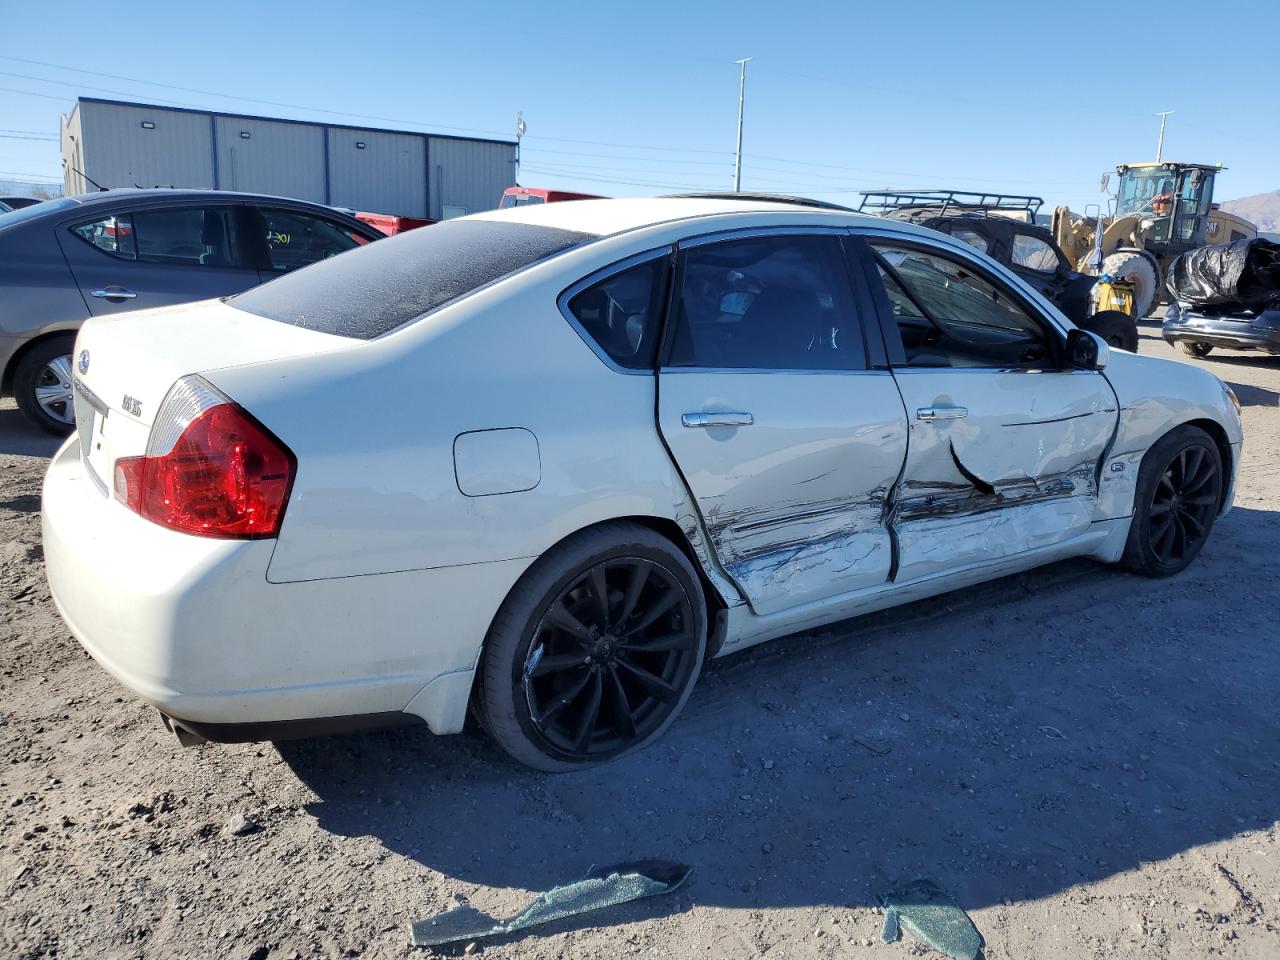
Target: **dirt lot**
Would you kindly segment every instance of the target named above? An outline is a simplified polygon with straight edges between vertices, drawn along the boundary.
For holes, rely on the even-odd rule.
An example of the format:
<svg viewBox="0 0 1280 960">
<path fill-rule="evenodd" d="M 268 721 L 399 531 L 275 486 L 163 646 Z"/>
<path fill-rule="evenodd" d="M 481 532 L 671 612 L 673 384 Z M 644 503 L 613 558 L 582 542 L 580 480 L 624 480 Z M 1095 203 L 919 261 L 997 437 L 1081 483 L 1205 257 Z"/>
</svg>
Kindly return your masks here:
<svg viewBox="0 0 1280 960">
<path fill-rule="evenodd" d="M 986 939 L 988 958 L 1275 957 L 1280 954 L 1280 628 L 1275 623 L 1280 535 L 1280 360 L 1214 355 L 1206 364 L 1233 384 L 1245 406 L 1246 453 L 1236 505 L 1191 570 L 1170 582 L 1142 580 L 1085 562 L 1071 562 L 768 645 L 714 664 L 667 738 L 641 756 L 591 772 L 550 778 L 515 767 L 479 736 L 439 739 L 411 730 L 308 742 L 180 749 L 156 718 L 89 661 L 58 620 L 42 575 L 38 487 L 51 444 L 25 430 L 10 403 L 0 409 L 0 957 L 186 958 L 406 957 L 409 923 L 464 901 L 499 914 L 514 912 L 532 892 L 578 877 L 590 865 L 643 857 L 682 858 L 696 871 L 683 891 L 479 949 L 495 957 L 908 957 L 913 940 L 882 946 L 876 897 L 898 879 L 929 876 L 956 895 Z M 1148 327 L 1141 351 L 1172 355 Z M 238 815 L 258 826 L 244 835 L 227 829 Z"/>
</svg>

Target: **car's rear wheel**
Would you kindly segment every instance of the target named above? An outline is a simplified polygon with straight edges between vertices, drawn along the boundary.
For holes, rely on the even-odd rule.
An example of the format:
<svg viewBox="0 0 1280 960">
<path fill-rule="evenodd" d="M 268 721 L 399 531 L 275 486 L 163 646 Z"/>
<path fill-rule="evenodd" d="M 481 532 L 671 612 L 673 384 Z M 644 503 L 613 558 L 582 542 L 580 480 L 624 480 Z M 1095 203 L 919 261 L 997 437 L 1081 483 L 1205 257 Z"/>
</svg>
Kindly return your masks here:
<svg viewBox="0 0 1280 960">
<path fill-rule="evenodd" d="M 662 536 L 640 525 L 612 521 L 574 535 L 541 557 L 518 582 L 500 608 L 487 637 L 477 687 L 478 706 L 484 726 L 503 749 L 520 762 L 549 772 L 578 769 L 641 749 L 661 735 L 673 721 L 691 693 L 705 656 L 707 625 L 705 601 L 699 578 L 687 557 Z"/>
<path fill-rule="evenodd" d="M 75 417 L 73 394 L 72 352 L 74 348 L 74 336 L 58 336 L 38 343 L 19 359 L 14 372 L 13 387 L 15 399 L 20 412 L 33 424 L 50 433 L 65 436 L 73 430 Z"/>
<path fill-rule="evenodd" d="M 1221 454 L 1212 438 L 1198 427 L 1184 426 L 1172 431 L 1156 443 L 1143 459 L 1139 472 L 1132 523 L 1122 562 L 1129 570 L 1149 576 L 1170 576 L 1183 570 L 1198 555 L 1209 535 L 1220 508 L 1225 479 Z"/>
<path fill-rule="evenodd" d="M 1180 341 L 1178 345 L 1180 350 L 1185 354 L 1198 358 L 1203 358 L 1208 356 L 1214 347 L 1210 344 L 1202 342 Z"/>
</svg>

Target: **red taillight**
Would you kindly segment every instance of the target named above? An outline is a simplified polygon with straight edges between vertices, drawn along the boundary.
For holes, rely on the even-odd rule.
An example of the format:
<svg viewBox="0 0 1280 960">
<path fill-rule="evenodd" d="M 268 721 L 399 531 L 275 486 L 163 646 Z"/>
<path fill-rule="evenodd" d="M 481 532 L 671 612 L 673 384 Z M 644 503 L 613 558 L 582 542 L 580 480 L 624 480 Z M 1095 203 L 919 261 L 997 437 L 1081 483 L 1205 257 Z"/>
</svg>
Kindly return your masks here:
<svg viewBox="0 0 1280 960">
<path fill-rule="evenodd" d="M 167 453 L 116 460 L 114 482 L 116 498 L 148 520 L 178 531 L 210 537 L 248 539 L 277 536 L 296 467 L 293 454 L 235 403 L 225 402 L 209 407 L 188 423 Z"/>
</svg>

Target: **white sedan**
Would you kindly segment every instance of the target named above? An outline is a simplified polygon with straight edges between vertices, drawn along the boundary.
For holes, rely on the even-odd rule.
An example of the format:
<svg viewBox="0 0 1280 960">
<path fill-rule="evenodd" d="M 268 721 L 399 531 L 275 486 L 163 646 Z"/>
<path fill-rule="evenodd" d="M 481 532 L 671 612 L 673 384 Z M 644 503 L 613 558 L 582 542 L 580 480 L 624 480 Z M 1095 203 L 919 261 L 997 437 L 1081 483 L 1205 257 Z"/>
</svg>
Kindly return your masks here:
<svg viewBox="0 0 1280 960">
<path fill-rule="evenodd" d="M 44 488 L 44 551 L 54 598 L 72 632 L 99 663 L 160 713 L 184 741 L 262 739 L 415 720 L 439 735 L 461 731 L 469 709 L 515 759 L 546 770 L 569 770 L 637 750 L 661 735 L 687 700 L 705 659 L 775 637 L 1071 557 L 1087 556 L 1149 575 L 1174 575 L 1192 561 L 1230 502 L 1243 439 L 1235 396 L 1205 369 L 1118 351 L 1073 326 L 1033 289 L 970 246 L 936 232 L 807 203 L 710 196 L 576 202 L 514 208 L 446 222 L 348 252 L 232 298 L 89 320 L 75 345 L 77 430 L 54 458 Z"/>
</svg>

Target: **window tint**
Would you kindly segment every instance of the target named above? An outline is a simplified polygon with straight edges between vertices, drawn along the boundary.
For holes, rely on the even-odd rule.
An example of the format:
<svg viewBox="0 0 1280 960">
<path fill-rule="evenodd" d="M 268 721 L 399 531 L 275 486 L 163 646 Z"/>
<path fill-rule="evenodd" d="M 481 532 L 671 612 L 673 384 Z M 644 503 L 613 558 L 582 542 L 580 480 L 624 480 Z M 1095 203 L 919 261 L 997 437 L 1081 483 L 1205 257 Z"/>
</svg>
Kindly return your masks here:
<svg viewBox="0 0 1280 960">
<path fill-rule="evenodd" d="M 362 246 L 344 256 L 322 261 L 305 269 L 283 275 L 226 301 L 233 307 L 274 320 L 322 332 L 363 339 L 376 337 L 537 261 L 593 239 L 596 235 L 504 221 L 466 220 L 439 223 Z"/>
<path fill-rule="evenodd" d="M 660 314 L 665 298 L 666 257 L 658 257 L 613 275 L 578 293 L 568 301 L 568 309 L 591 339 L 619 365 L 631 369 L 648 369 L 652 367 L 660 324 Z"/>
<path fill-rule="evenodd" d="M 988 252 L 988 244 L 986 239 L 974 231 L 967 228 L 960 227 L 952 229 L 951 234 L 954 237 L 974 247 L 984 253 Z"/>
<path fill-rule="evenodd" d="M 145 262 L 197 266 L 236 267 L 242 264 L 236 244 L 235 218 L 237 210 L 232 205 L 208 208 L 192 207 L 139 211 L 131 216 L 137 259 Z"/>
<path fill-rule="evenodd" d="M 864 368 L 865 357 L 842 247 L 837 237 L 786 235 L 719 242 L 689 249 L 682 257 L 671 364 L 699 367 L 828 370 Z"/>
<path fill-rule="evenodd" d="M 127 215 L 118 217 L 113 215 L 76 225 L 70 229 L 73 234 L 105 253 L 120 259 L 135 260 L 137 256 L 131 217 Z"/>
<path fill-rule="evenodd" d="M 1043 367 L 1050 357 L 1048 338 L 1038 323 L 1002 288 L 977 275 L 966 263 L 912 249 L 873 244 L 885 291 L 897 322 L 909 366 L 974 367 Z"/>
<path fill-rule="evenodd" d="M 1050 244 L 1039 238 L 1024 234 L 1015 234 L 1011 257 L 1013 265 L 1040 272 L 1051 273 L 1056 271 L 1059 265 L 1058 255 Z"/>
<path fill-rule="evenodd" d="M 364 236 L 341 224 L 297 211 L 267 208 L 258 208 L 263 219 L 271 269 L 278 272 L 287 272 L 339 254 L 368 242 Z"/>
</svg>

